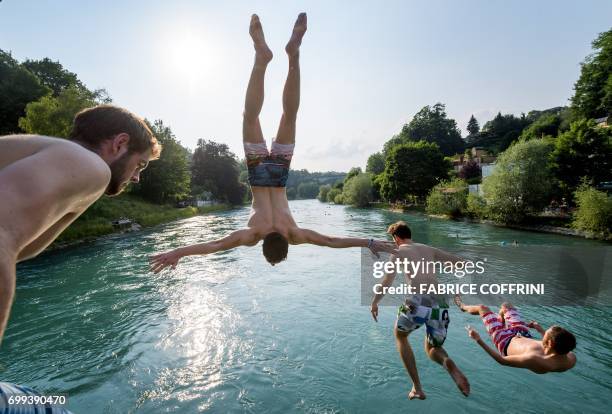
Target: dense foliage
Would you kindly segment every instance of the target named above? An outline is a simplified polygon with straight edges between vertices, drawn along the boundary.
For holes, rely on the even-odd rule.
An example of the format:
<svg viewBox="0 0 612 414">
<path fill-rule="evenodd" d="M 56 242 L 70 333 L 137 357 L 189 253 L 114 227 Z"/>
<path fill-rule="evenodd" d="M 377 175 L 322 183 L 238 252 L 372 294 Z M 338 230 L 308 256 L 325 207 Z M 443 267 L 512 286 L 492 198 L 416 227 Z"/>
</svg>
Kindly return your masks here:
<svg viewBox="0 0 612 414">
<path fill-rule="evenodd" d="M 451 165 L 444 157 L 437 144 L 420 141 L 395 146 L 391 148 L 386 158 L 385 169 L 379 178 L 381 195 L 384 199 L 393 201 L 404 199 L 409 196 L 414 196 L 424 198 L 433 187 L 442 180 L 447 178 Z"/>
<path fill-rule="evenodd" d="M 552 174 L 548 165 L 549 157 L 553 146 L 545 140 L 524 140 L 516 143 L 500 155 L 492 175 L 484 179 L 483 183 L 484 195 L 488 209 L 488 213 L 493 219 L 503 222 L 515 223 L 521 221 L 529 214 L 538 212 L 548 205 L 552 191 Z"/>
<path fill-rule="evenodd" d="M 574 228 L 606 237 L 612 234 L 612 196 L 591 187 L 586 184 L 581 184 L 574 195 L 578 206 L 574 214 L 572 225 Z"/>
<path fill-rule="evenodd" d="M 589 119 L 604 117 L 612 115 L 612 29 L 600 34 L 592 43 L 593 53 L 587 57 L 581 66 L 581 74 L 574 87 L 575 93 L 571 100 L 572 104 L 572 109 L 577 117 Z"/>
</svg>

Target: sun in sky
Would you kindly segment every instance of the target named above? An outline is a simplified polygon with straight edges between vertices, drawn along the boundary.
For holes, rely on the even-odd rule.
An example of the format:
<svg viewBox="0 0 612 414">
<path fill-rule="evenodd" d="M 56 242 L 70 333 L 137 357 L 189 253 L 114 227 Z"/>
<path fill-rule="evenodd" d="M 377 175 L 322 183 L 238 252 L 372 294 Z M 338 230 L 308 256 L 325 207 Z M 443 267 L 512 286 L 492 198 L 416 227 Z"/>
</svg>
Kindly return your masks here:
<svg viewBox="0 0 612 414">
<path fill-rule="evenodd" d="M 178 25 L 161 32 L 160 50 L 162 53 L 162 58 L 165 74 L 178 82 L 186 84 L 191 89 L 192 89 L 205 82 L 207 78 L 214 66 L 217 57 L 211 37 L 202 29 L 187 25 L 183 26 Z"/>
</svg>

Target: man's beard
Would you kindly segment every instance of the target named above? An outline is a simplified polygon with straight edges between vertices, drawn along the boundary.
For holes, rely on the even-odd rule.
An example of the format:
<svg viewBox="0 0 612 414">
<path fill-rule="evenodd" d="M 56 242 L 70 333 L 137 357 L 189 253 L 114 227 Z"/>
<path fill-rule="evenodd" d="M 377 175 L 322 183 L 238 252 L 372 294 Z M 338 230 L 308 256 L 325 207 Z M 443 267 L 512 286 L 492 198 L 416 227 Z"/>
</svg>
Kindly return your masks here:
<svg viewBox="0 0 612 414">
<path fill-rule="evenodd" d="M 118 159 L 112 162 L 109 166 L 111 173 L 111 178 L 106 190 L 105 194 L 109 196 L 115 196 L 121 193 L 126 186 L 127 186 L 128 182 L 123 181 L 124 174 L 126 173 L 126 166 L 129 160 L 131 154 L 128 152 Z"/>
</svg>

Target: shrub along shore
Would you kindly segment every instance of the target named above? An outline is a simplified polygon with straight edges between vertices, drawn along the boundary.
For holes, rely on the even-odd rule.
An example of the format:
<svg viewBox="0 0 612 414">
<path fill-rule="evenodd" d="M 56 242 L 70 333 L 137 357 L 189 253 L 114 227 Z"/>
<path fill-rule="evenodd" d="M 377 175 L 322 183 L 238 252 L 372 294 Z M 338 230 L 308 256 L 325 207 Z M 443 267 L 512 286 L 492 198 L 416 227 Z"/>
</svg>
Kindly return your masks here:
<svg viewBox="0 0 612 414">
<path fill-rule="evenodd" d="M 397 212 L 424 214 L 429 217 L 440 219 L 462 221 L 467 223 L 486 224 L 501 227 L 505 227 L 520 230 L 554 234 L 591 239 L 595 239 L 610 242 L 612 241 L 612 234 L 601 232 L 597 233 L 579 228 L 575 225 L 576 218 L 544 217 L 531 216 L 522 223 L 506 223 L 484 218 L 479 218 L 473 215 L 457 215 L 450 213 L 432 213 L 427 211 L 426 207 L 420 206 L 413 206 L 406 208 L 399 208 L 390 204 L 385 204 L 381 203 L 380 205 L 372 204 L 375 207 Z"/>
</svg>

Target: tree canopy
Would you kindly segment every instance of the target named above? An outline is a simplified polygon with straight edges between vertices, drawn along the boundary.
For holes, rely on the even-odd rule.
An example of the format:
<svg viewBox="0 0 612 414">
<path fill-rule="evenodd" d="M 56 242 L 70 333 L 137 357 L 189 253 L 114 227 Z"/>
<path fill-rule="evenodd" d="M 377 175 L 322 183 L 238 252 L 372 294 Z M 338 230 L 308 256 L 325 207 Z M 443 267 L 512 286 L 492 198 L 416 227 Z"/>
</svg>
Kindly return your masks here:
<svg viewBox="0 0 612 414">
<path fill-rule="evenodd" d="M 483 180 L 484 195 L 490 217 L 501 222 L 520 222 L 530 213 L 538 212 L 548 204 L 552 188 L 553 177 L 547 162 L 553 146 L 547 141 L 540 139 L 526 141 L 522 140 L 517 142 L 501 154 L 497 160 L 496 166 L 491 176 L 487 177 Z"/>
<path fill-rule="evenodd" d="M 19 118 L 25 116 L 25 109 L 28 103 L 35 101 L 51 92 L 49 88 L 43 85 L 38 78 L 13 58 L 11 54 L 0 49 L 0 135 L 20 132 L 18 124 Z"/>
<path fill-rule="evenodd" d="M 95 94 L 83 88 L 71 87 L 61 91 L 58 96 L 48 95 L 44 96 L 40 100 L 29 103 L 26 107 L 25 116 L 19 119 L 18 125 L 25 132 L 57 137 L 67 138 L 72 128 L 74 118 L 77 113 L 83 109 L 96 105 Z"/>
<path fill-rule="evenodd" d="M 455 120 L 448 118 L 445 109 L 445 105 L 441 103 L 436 103 L 433 107 L 427 106 L 423 107 L 413 118 L 408 124 L 404 125 L 399 135 L 393 137 L 385 144 L 383 152 L 386 156 L 393 146 L 413 142 L 424 141 L 437 144 L 440 150 L 444 155 L 448 156 L 463 152 L 464 148 L 464 142 Z"/>
<path fill-rule="evenodd" d="M 588 119 L 595 118 L 604 117 L 612 115 L 612 29 L 600 34 L 592 43 L 593 53 L 587 57 L 581 65 L 581 74 L 574 86 L 575 93 L 571 100 L 572 104 L 572 109 L 578 117 L 583 117 Z"/>
<path fill-rule="evenodd" d="M 383 172 L 385 167 L 385 159 L 383 153 L 377 152 L 369 156 L 366 167 L 366 172 L 371 174 L 375 176 Z"/>
<path fill-rule="evenodd" d="M 573 193 L 584 179 L 596 185 L 603 181 L 612 180 L 612 129 L 596 127 L 592 120 L 588 121 L 583 119 L 572 123 L 569 130 L 559 135 L 554 142 L 554 149 L 551 155 L 551 160 L 553 171 L 559 182 L 562 193 L 568 200 L 573 197 Z"/>
<path fill-rule="evenodd" d="M 148 167 L 142 172 L 139 184 L 133 187 L 132 192 L 141 196 L 146 199 L 156 203 L 161 203 L 176 202 L 189 196 L 190 188 L 189 151 L 181 145 L 169 127 L 165 125 L 162 120 L 156 120 L 153 124 L 149 124 L 152 131 L 162 146 L 163 150 L 159 159 L 150 163 Z"/>
<path fill-rule="evenodd" d="M 356 207 L 367 207 L 373 199 L 372 184 L 371 174 L 366 173 L 360 173 L 350 178 L 345 184 L 342 193 L 343 204 L 349 204 Z"/>
<path fill-rule="evenodd" d="M 64 69 L 61 64 L 48 58 L 46 58 L 39 60 L 27 60 L 22 63 L 23 66 L 38 78 L 40 82 L 51 90 L 53 95 L 57 96 L 63 91 L 72 87 L 86 89 L 79 79 L 78 79 L 76 74 Z"/>
<path fill-rule="evenodd" d="M 236 156 L 230 151 L 228 146 L 225 144 L 199 139 L 195 150 L 193 154 L 191 167 L 192 177 L 192 191 L 196 194 L 201 194 L 208 191 L 216 200 L 225 201 L 231 204 L 241 204 L 245 190 L 244 186 L 239 182 L 239 175 L 240 173 Z"/>
<path fill-rule="evenodd" d="M 471 115 L 470 119 L 467 126 L 467 130 L 470 135 L 472 135 L 476 134 L 480 131 L 480 127 L 478 122 L 474 116 L 475 115 Z"/>
<path fill-rule="evenodd" d="M 448 172 L 451 167 L 450 162 L 444 157 L 437 144 L 421 141 L 394 146 L 386 157 L 385 168 L 379 179 L 381 196 L 385 199 L 392 201 L 403 199 L 411 195 L 419 197 L 425 197 L 431 188 L 448 176 Z"/>
</svg>

